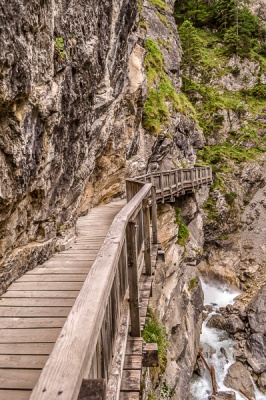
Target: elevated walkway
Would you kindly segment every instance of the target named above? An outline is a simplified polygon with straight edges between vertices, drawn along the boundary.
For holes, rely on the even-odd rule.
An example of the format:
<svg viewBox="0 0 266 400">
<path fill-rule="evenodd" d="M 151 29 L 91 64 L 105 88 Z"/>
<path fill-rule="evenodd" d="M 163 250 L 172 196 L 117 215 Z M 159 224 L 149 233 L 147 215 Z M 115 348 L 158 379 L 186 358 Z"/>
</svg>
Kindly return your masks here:
<svg viewBox="0 0 266 400">
<path fill-rule="evenodd" d="M 78 237 L 70 249 L 57 254 L 43 265 L 28 272 L 11 285 L 0 301 L 0 400 L 83 400 L 93 398 L 91 393 L 98 388 L 97 398 L 113 400 L 139 399 L 139 394 L 142 365 L 148 366 L 153 365 L 152 357 L 143 363 L 143 351 L 141 332 L 145 326 L 147 309 L 151 290 L 157 251 L 157 216 L 156 203 L 174 200 L 177 196 L 194 191 L 204 185 L 210 185 L 212 181 L 211 167 L 199 167 L 188 170 L 175 170 L 149 174 L 126 182 L 127 190 L 127 200 L 122 200 L 94 208 L 86 217 L 78 218 Z M 151 355 L 147 349 L 144 354 Z M 152 230 L 150 223 L 152 218 Z"/>
<path fill-rule="evenodd" d="M 118 213 L 126 204 L 125 199 L 94 208 L 87 216 L 78 219 L 78 230 L 79 234 L 77 240 L 69 250 L 58 253 L 43 265 L 28 272 L 11 285 L 0 301 L 0 400 L 28 400 L 33 389 L 67 318 L 79 292 L 104 241 L 113 220 Z"/>
</svg>

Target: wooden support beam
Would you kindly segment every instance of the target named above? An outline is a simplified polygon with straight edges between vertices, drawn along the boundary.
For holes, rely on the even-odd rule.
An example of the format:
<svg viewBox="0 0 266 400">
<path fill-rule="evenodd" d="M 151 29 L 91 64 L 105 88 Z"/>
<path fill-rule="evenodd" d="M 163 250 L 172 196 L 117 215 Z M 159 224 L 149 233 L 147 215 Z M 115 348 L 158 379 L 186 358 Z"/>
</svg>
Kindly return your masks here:
<svg viewBox="0 0 266 400">
<path fill-rule="evenodd" d="M 131 327 L 131 337 L 140 337 L 141 335 L 140 319 L 139 310 L 139 297 L 138 276 L 137 251 L 136 228 L 136 222 L 131 219 L 128 223 L 126 231 L 127 244 L 128 266 L 128 271 L 129 293 L 130 305 Z"/>
<path fill-rule="evenodd" d="M 150 211 L 148 205 L 148 200 L 144 198 L 143 202 L 143 206 L 144 226 L 144 247 L 145 267 L 146 275 L 151 276 L 152 274 L 151 250 L 151 246 L 150 227 Z"/>
<path fill-rule="evenodd" d="M 152 186 L 151 192 L 152 200 L 152 226 L 153 240 L 153 244 L 157 244 L 158 243 L 157 230 L 158 232 L 157 221 L 157 211 L 156 194 L 156 190 L 155 186 Z"/>
<path fill-rule="evenodd" d="M 161 199 L 163 205 L 164 203 L 164 179 L 162 171 L 160 174 L 160 185 L 162 200 Z"/>
<path fill-rule="evenodd" d="M 158 367 L 159 365 L 158 345 L 157 343 L 145 343 L 147 344 L 143 344 L 143 352 L 142 363 L 143 367 Z"/>
<path fill-rule="evenodd" d="M 105 400 L 106 398 L 106 384 L 105 379 L 83 379 L 81 387 L 78 398 L 77 400 Z"/>
</svg>

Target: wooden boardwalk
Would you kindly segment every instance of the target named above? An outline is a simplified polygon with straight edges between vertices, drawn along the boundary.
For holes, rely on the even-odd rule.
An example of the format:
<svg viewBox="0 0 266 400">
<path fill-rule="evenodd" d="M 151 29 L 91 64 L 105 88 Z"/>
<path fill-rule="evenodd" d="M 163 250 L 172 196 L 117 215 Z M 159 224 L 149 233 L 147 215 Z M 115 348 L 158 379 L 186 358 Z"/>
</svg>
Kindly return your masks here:
<svg viewBox="0 0 266 400">
<path fill-rule="evenodd" d="M 37 381 L 41 371 L 48 358 L 79 292 L 102 245 L 112 222 L 117 213 L 125 206 L 127 200 L 122 200 L 94 208 L 87 216 L 78 219 L 78 229 L 79 235 L 74 245 L 68 250 L 57 254 L 43 265 L 28 272 L 11 285 L 0 301 L 0 400 L 28 400 L 31 392 Z"/>
<path fill-rule="evenodd" d="M 107 388 L 107 400 L 117 400 L 120 392 L 120 400 L 138 400 L 139 396 L 142 366 L 156 366 L 147 357 L 149 351 L 142 346 L 141 332 L 145 325 L 149 299 L 152 289 L 152 274 L 155 266 L 158 246 L 157 235 L 157 218 L 156 203 L 172 202 L 180 195 L 193 192 L 203 185 L 210 185 L 212 181 L 211 167 L 198 167 L 193 169 L 175 170 L 149 174 L 130 181 L 126 181 L 127 199 L 96 207 L 85 217 L 80 217 L 77 224 L 78 230 L 78 237 L 70 249 L 57 254 L 42 265 L 28 272 L 11 285 L 0 301 L 0 400 L 80 400 L 91 398 L 91 394 L 84 397 L 82 393 L 98 385 Z M 124 342 L 119 343 L 118 332 L 126 327 Z M 150 217 L 152 221 L 152 246 L 151 241 Z M 121 361 L 114 365 L 116 359 Z"/>
</svg>

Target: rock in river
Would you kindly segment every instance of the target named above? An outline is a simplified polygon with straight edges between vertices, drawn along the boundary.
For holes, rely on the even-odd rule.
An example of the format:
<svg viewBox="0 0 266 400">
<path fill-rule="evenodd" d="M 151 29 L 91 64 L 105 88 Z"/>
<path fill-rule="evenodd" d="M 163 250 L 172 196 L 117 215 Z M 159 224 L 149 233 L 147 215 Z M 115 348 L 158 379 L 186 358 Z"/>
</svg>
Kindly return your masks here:
<svg viewBox="0 0 266 400">
<path fill-rule="evenodd" d="M 225 322 L 226 324 L 225 318 L 218 314 L 213 314 L 210 319 L 207 323 L 207 326 L 210 327 L 217 328 L 222 330 L 225 329 Z"/>
<path fill-rule="evenodd" d="M 245 368 L 241 362 L 235 362 L 235 363 L 231 365 L 226 376 L 224 383 L 226 387 L 236 390 L 242 389 L 244 391 L 251 397 L 255 396 L 253 384 L 249 373 L 246 368 Z"/>
</svg>

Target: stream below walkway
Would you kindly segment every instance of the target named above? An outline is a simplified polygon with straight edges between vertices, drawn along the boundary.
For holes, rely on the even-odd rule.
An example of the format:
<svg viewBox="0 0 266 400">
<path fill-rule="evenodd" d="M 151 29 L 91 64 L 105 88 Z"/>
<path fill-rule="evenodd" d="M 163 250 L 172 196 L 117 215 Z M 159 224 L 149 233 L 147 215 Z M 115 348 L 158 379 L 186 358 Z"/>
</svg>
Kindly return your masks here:
<svg viewBox="0 0 266 400">
<path fill-rule="evenodd" d="M 206 359 L 209 365 L 214 365 L 218 387 L 218 391 L 230 391 L 231 389 L 226 387 L 223 383 L 229 368 L 235 361 L 233 353 L 234 340 L 229 337 L 228 333 L 223 330 L 210 327 L 206 325 L 211 316 L 218 313 L 220 307 L 225 307 L 230 304 L 234 304 L 234 298 L 241 293 L 235 289 L 228 288 L 226 285 L 217 285 L 205 282 L 201 280 L 204 296 L 204 305 L 213 305 L 213 310 L 204 322 L 202 328 L 202 333 L 200 339 L 200 347 L 205 350 Z M 194 373 L 191 383 L 191 400 L 208 400 L 208 396 L 212 395 L 212 387 L 211 378 L 209 373 L 204 367 L 204 375 L 201 377 Z M 262 394 L 254 384 L 256 400 L 265 400 L 265 395 Z M 236 399 L 241 400 L 245 399 L 240 393 L 236 392 Z M 222 348 L 226 351 L 228 362 L 224 356 Z M 213 354 L 210 361 L 210 353 L 213 352 Z"/>
</svg>

